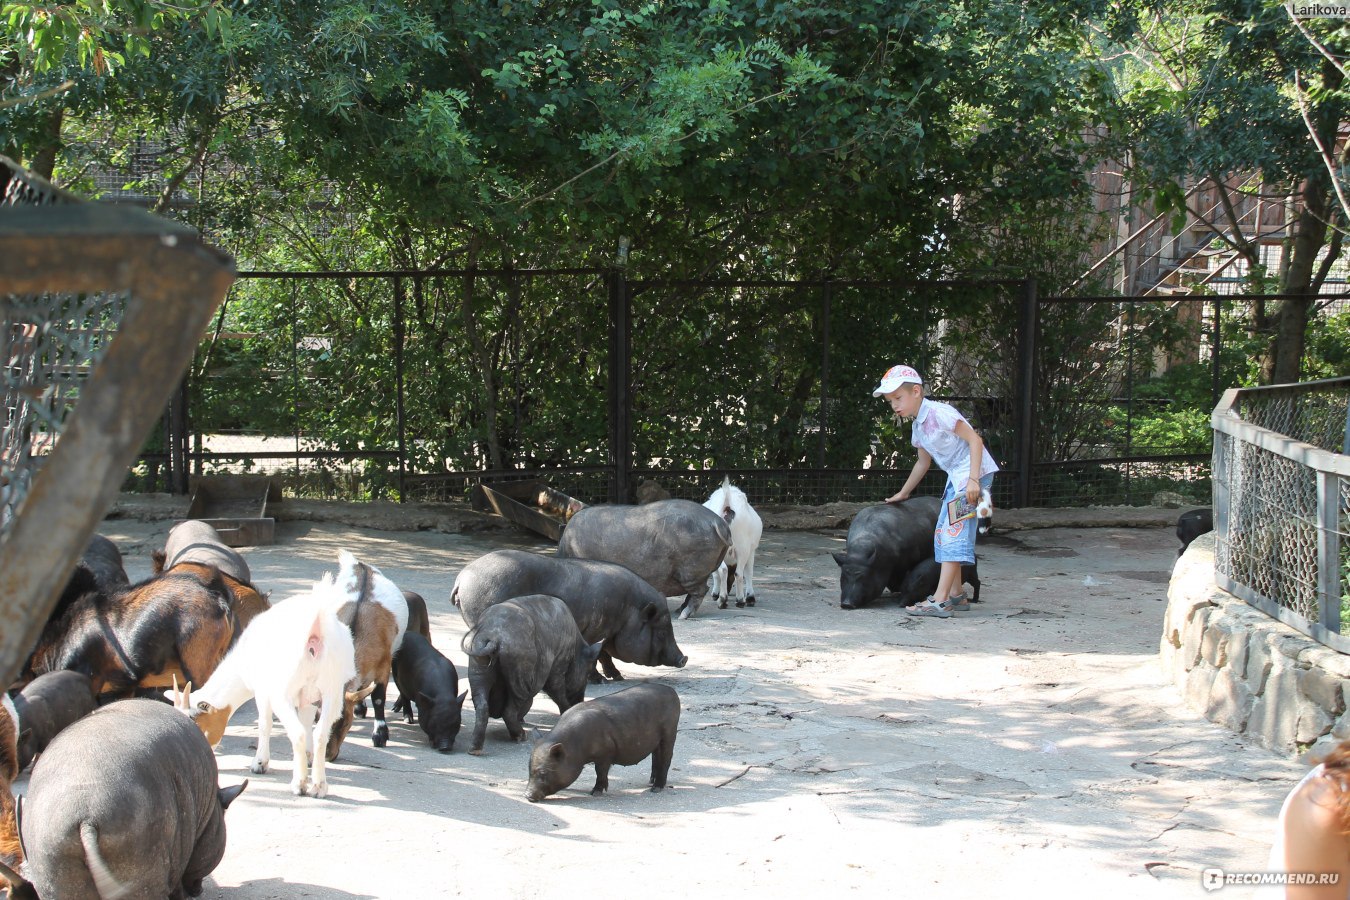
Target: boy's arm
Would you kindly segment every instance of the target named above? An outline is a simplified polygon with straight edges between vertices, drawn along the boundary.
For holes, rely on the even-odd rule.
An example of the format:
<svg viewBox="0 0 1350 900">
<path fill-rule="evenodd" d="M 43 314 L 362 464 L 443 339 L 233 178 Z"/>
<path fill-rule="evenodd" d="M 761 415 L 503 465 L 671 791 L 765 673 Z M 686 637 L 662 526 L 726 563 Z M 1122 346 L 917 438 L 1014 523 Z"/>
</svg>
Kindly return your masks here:
<svg viewBox="0 0 1350 900">
<path fill-rule="evenodd" d="M 967 443 L 970 449 L 970 467 L 969 478 L 965 487 L 965 494 L 969 504 L 979 504 L 981 487 L 979 482 L 984 448 L 982 439 L 965 420 L 961 420 L 956 423 L 954 431 L 957 436 Z"/>
<path fill-rule="evenodd" d="M 886 503 L 898 503 L 908 498 L 915 487 L 928 471 L 932 461 L 931 455 L 924 449 L 918 448 L 916 461 L 906 482 L 899 492 L 886 499 Z"/>
</svg>

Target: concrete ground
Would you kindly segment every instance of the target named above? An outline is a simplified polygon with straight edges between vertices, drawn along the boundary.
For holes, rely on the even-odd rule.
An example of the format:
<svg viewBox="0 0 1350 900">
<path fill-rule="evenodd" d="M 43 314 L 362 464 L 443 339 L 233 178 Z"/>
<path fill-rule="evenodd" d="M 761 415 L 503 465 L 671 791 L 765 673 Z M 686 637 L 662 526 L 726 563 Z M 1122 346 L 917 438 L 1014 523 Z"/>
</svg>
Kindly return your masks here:
<svg viewBox="0 0 1350 900">
<path fill-rule="evenodd" d="M 205 888 L 207 898 L 293 898 L 814 896 L 1070 896 L 1088 889 L 1095 898 L 1200 897 L 1202 869 L 1263 870 L 1278 805 L 1305 767 L 1244 742 L 1186 708 L 1156 661 L 1164 599 L 1178 542 L 1169 528 L 1154 527 L 1014 530 L 980 543 L 984 603 L 949 620 L 912 618 L 887 597 L 868 610 L 839 610 L 837 566 L 828 554 L 844 546 L 844 531 L 766 531 L 757 565 L 756 608 L 719 610 L 711 604 L 675 628 L 690 665 L 680 671 L 619 664 L 629 678 L 662 680 L 680 692 L 684 708 L 668 791 L 647 792 L 648 765 L 612 769 L 609 794 L 592 798 L 589 768 L 573 787 L 536 805 L 524 799 L 529 744 L 510 744 L 499 721 L 489 727 L 485 757 L 467 756 L 472 709 L 451 755 L 430 750 L 419 727 L 392 716 L 389 746 L 371 747 L 370 720 L 357 725 L 330 771 L 328 799 L 290 796 L 291 752 L 279 728 L 273 738 L 273 770 L 258 777 L 247 772 L 256 738 L 251 705 L 237 714 L 218 753 L 222 785 L 250 778 L 249 788 L 227 813 L 228 852 Z M 434 642 L 464 673 L 463 624 L 447 595 L 462 565 L 503 545 L 550 550 L 524 535 L 375 531 L 346 524 L 282 522 L 274 545 L 245 550 L 257 583 L 277 598 L 306 587 L 347 548 L 429 602 Z M 149 574 L 149 551 L 161 545 L 169 523 L 113 519 L 100 529 L 123 546 L 132 580 Z M 557 719 L 556 708 L 541 694 L 527 720 L 545 730 Z"/>
</svg>

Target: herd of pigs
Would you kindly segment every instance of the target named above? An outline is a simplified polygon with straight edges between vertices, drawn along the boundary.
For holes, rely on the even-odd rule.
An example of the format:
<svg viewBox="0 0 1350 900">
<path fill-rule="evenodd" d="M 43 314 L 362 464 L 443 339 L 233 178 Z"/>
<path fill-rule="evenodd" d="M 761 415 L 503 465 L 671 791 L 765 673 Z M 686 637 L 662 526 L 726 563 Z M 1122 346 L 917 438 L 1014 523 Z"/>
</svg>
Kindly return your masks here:
<svg viewBox="0 0 1350 900">
<path fill-rule="evenodd" d="M 471 694 L 475 715 L 470 754 L 482 754 L 490 719 L 501 719 L 511 741 L 525 740 L 525 716 L 540 691 L 554 701 L 561 715 L 546 737 L 535 731 L 525 795 L 535 803 L 572 785 L 588 763 L 595 767 L 594 796 L 607 790 L 609 768 L 651 759 L 651 790 L 666 786 L 682 705 L 674 689 L 653 680 L 585 701 L 587 683 L 622 679 L 614 660 L 646 666 L 685 667 L 666 597 L 685 595 L 678 617 L 695 615 L 710 591 L 720 605 L 754 606 L 754 558 L 762 523 L 740 490 L 726 481 L 705 504 L 673 499 L 640 506 L 590 506 L 574 513 L 553 557 L 511 549 L 490 552 L 461 569 L 449 595 L 468 627 L 460 646 L 468 658 L 468 690 L 460 691 L 456 666 L 432 644 L 424 598 L 400 588 L 378 568 L 341 551 L 337 568 L 306 591 L 275 603 L 253 586 L 247 561 L 204 522 L 188 521 L 174 526 L 148 580 L 130 585 L 117 546 L 99 535 L 91 541 L 0 710 L 0 884 L 13 900 L 196 896 L 225 853 L 224 811 L 248 783 L 220 790 L 214 753 L 232 713 L 251 698 L 257 707 L 258 741 L 251 773 L 267 773 L 274 715 L 292 743 L 292 794 L 324 797 L 328 789 L 325 772 L 368 700 L 374 711 L 373 744 L 386 745 L 385 692 L 392 677 L 399 693 L 393 710 L 420 724 L 431 749 L 449 753 L 460 731 L 462 704 Z M 902 603 L 917 602 L 937 586 L 931 539 L 939 511 L 935 498 L 865 508 L 853 519 L 840 563 L 841 609 L 866 607 L 889 588 Z M 32 763 L 26 793 L 16 800 L 10 784 Z M 979 576 L 972 565 L 962 573 L 979 600 Z"/>
</svg>

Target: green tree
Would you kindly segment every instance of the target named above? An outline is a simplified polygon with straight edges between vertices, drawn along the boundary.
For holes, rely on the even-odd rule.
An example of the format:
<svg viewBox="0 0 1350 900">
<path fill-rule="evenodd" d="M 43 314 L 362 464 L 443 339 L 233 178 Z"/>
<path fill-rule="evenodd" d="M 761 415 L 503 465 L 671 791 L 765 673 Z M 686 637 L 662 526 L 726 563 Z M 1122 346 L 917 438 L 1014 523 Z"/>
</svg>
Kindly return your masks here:
<svg viewBox="0 0 1350 900">
<path fill-rule="evenodd" d="M 1263 381 L 1298 381 L 1315 297 L 1342 251 L 1342 235 L 1347 221 L 1321 149 L 1337 146 L 1337 132 L 1348 111 L 1343 69 L 1306 38 L 1281 3 L 1258 0 L 1227 0 L 1162 4 L 1142 0 L 1130 3 L 1087 5 L 1081 13 L 1101 65 L 1105 120 L 1133 181 L 1155 195 L 1160 206 L 1195 217 L 1248 262 L 1248 290 L 1294 296 L 1253 306 L 1251 330 L 1267 343 L 1262 354 Z M 1265 273 L 1255 226 L 1240 213 L 1239 193 L 1280 205 L 1290 200 L 1299 211 L 1284 227 L 1284 252 L 1278 273 Z M 1347 32 L 1337 20 L 1301 24 L 1336 54 L 1344 52 Z M 1189 189 L 1206 182 L 1217 188 L 1221 203 L 1213 214 L 1189 201 Z M 1261 176 L 1255 188 L 1245 184 L 1254 174 Z"/>
</svg>

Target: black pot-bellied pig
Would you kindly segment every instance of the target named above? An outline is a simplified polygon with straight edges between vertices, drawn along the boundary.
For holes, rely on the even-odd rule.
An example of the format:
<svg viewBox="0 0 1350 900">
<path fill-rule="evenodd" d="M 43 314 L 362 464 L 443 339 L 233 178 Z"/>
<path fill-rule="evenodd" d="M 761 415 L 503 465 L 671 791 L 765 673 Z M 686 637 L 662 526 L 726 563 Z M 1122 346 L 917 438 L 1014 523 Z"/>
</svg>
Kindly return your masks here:
<svg viewBox="0 0 1350 900">
<path fill-rule="evenodd" d="M 940 581 L 941 565 L 932 557 L 915 565 L 904 577 L 899 588 L 895 591 L 896 597 L 902 606 L 908 606 L 920 603 L 934 594 Z M 969 602 L 980 602 L 981 583 L 976 563 L 962 564 L 961 571 L 961 581 L 971 585 L 972 591 Z"/>
<path fill-rule="evenodd" d="M 1200 508 L 1183 513 L 1177 518 L 1176 533 L 1182 547 L 1178 550 L 1178 556 L 1182 555 L 1196 537 L 1209 532 L 1213 530 L 1213 523 L 1212 508 Z"/>
<path fill-rule="evenodd" d="M 489 717 L 502 719 L 512 740 L 524 740 L 523 722 L 536 694 L 543 690 L 562 712 L 584 700 L 588 674 L 601 649 L 601 643 L 587 644 L 567 606 L 558 598 L 545 595 L 529 595 L 497 603 L 485 611 L 477 625 L 464 636 L 461 647 L 469 657 L 468 679 L 475 710 L 475 726 L 471 754 L 478 755 L 482 752 Z"/>
<path fill-rule="evenodd" d="M 934 533 L 939 513 L 940 499 L 935 497 L 918 497 L 896 504 L 885 504 L 867 507 L 857 513 L 848 531 L 846 550 L 832 555 L 840 567 L 840 608 L 855 609 L 867 605 L 878 598 L 887 587 L 896 591 L 902 584 L 904 578 L 915 565 L 933 556 Z"/>
<path fill-rule="evenodd" d="M 130 587 L 130 581 L 125 571 L 121 554 L 115 543 L 103 535 L 95 534 L 91 538 L 77 566 L 89 570 L 98 589 L 109 594 Z"/>
<path fill-rule="evenodd" d="M 393 662 L 393 674 L 407 722 L 414 722 L 413 705 L 415 701 L 417 718 L 431 746 L 440 752 L 449 752 L 461 728 L 462 708 L 467 692 L 458 692 L 458 676 L 453 663 L 436 649 L 422 634 L 410 629 L 405 634 Z"/>
<path fill-rule="evenodd" d="M 150 699 L 128 699 L 102 707 L 60 733 L 35 765 L 20 811 L 20 832 L 27 855 L 27 875 L 40 896 L 49 900 L 108 897 L 177 898 L 200 895 L 204 879 L 223 858 L 226 840 L 224 810 L 248 783 L 221 790 L 217 783 L 217 766 L 211 748 L 198 728 L 169 705 Z"/>
<path fill-rule="evenodd" d="M 668 604 L 658 591 L 632 571 L 620 565 L 603 561 L 553 558 L 519 550 L 499 550 L 484 555 L 464 568 L 456 579 L 450 601 L 459 606 L 464 622 L 472 628 L 489 607 L 510 598 L 532 594 L 556 596 L 568 606 L 586 642 L 604 642 L 600 662 L 606 675 L 619 681 L 622 677 L 613 663 L 613 658 L 641 665 L 683 667 L 688 660 L 676 643 Z"/>
<path fill-rule="evenodd" d="M 624 566 L 639 575 L 664 596 L 686 595 L 678 614 L 683 620 L 696 612 L 709 591 L 708 577 L 719 568 L 732 545 L 731 528 L 722 516 L 693 501 L 673 499 L 638 506 L 618 505 L 587 506 L 573 516 L 562 533 L 557 552 L 558 557 L 608 561 Z"/>
<path fill-rule="evenodd" d="M 594 763 L 597 778 L 591 795 L 602 794 L 608 787 L 608 769 L 615 763 L 626 766 L 635 765 L 648 756 L 652 757 L 650 783 L 653 791 L 660 791 L 666 786 L 681 709 L 680 700 L 676 691 L 665 685 L 646 682 L 573 706 L 562 715 L 548 736 L 538 739 L 531 753 L 527 799 L 536 802 L 569 786 L 576 780 L 587 763 Z"/>
<path fill-rule="evenodd" d="M 41 674 L 26 686 L 13 700 L 19 720 L 19 741 L 18 752 L 20 769 L 26 768 L 62 730 L 93 711 L 96 705 L 92 682 L 88 676 L 74 671 L 63 670 Z"/>
</svg>

